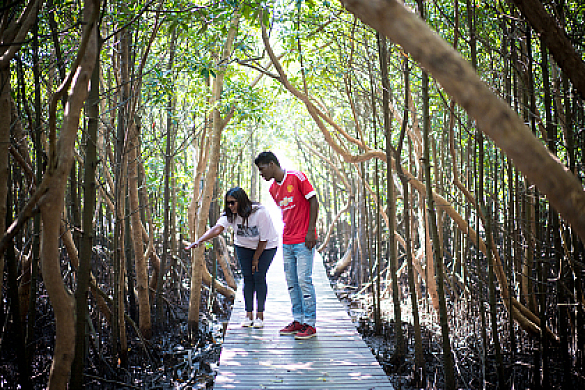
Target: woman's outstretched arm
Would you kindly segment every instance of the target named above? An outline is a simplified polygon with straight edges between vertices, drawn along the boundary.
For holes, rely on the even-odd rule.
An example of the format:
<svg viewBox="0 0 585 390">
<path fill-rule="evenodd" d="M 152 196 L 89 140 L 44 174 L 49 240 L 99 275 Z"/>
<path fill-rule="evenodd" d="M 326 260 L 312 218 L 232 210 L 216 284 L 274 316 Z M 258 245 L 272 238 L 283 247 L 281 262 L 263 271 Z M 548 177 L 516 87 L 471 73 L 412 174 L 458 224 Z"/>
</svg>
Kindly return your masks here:
<svg viewBox="0 0 585 390">
<path fill-rule="evenodd" d="M 212 239 L 216 237 L 224 231 L 224 227 L 220 225 L 216 225 L 208 230 L 199 238 L 197 240 L 186 247 L 183 249 L 187 250 L 198 247 L 201 243 Z"/>
</svg>

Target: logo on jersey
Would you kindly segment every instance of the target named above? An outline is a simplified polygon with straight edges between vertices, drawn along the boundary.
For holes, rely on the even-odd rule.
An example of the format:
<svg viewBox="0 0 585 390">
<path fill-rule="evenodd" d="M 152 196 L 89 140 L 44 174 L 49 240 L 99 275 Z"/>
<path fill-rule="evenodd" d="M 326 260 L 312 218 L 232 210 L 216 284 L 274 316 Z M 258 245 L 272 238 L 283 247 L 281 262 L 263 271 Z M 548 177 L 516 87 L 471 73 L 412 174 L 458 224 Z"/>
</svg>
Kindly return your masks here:
<svg viewBox="0 0 585 390">
<path fill-rule="evenodd" d="M 293 187 L 294 189 L 293 185 L 290 184 L 287 186 L 287 190 L 289 193 L 293 191 Z"/>
<path fill-rule="evenodd" d="M 280 208 L 284 209 L 285 208 L 294 201 L 292 196 L 290 197 L 284 197 L 279 203 Z"/>
</svg>

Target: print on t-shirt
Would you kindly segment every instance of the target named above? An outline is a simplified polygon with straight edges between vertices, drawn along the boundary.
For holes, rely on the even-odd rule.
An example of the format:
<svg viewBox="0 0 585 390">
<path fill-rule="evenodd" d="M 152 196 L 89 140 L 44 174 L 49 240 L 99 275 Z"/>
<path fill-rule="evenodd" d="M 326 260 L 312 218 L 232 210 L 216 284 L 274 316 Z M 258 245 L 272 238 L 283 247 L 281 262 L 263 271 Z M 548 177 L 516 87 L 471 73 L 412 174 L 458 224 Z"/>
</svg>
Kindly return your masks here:
<svg viewBox="0 0 585 390">
<path fill-rule="evenodd" d="M 259 236 L 259 230 L 257 226 L 249 227 L 250 226 L 245 226 L 241 224 L 237 224 L 237 230 L 236 234 L 241 237 L 255 237 Z"/>
</svg>

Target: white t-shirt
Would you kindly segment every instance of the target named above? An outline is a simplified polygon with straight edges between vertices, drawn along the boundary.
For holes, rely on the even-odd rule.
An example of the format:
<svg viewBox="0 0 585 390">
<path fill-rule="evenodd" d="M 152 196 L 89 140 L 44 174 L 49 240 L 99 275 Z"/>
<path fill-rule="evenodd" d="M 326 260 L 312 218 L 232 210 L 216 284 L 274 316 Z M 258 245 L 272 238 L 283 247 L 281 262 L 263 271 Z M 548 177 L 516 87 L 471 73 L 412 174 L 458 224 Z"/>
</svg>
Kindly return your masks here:
<svg viewBox="0 0 585 390">
<path fill-rule="evenodd" d="M 257 249 L 259 241 L 267 241 L 266 249 L 276 248 L 278 245 L 278 234 L 275 229 L 267 209 L 261 205 L 253 205 L 254 210 L 247 219 L 247 225 L 243 226 L 243 218 L 237 214 L 233 224 L 229 222 L 226 215 L 222 215 L 216 223 L 225 228 L 231 227 L 235 233 L 235 245 L 251 249 Z"/>
</svg>

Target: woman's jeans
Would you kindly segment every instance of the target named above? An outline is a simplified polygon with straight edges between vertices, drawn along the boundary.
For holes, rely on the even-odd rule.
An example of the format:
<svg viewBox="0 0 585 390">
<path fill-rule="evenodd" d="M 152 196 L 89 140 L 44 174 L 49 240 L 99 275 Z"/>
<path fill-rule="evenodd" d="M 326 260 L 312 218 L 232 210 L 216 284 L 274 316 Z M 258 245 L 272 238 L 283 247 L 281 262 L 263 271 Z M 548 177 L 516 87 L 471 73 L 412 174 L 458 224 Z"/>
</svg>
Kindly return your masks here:
<svg viewBox="0 0 585 390">
<path fill-rule="evenodd" d="M 253 302 L 254 298 L 254 293 L 256 293 L 257 308 L 256 312 L 264 312 L 267 292 L 266 274 L 278 248 L 265 249 L 259 258 L 258 269 L 255 273 L 252 273 L 252 261 L 255 250 L 239 246 L 235 246 L 236 254 L 239 261 L 244 279 L 244 283 L 243 292 L 246 312 L 253 312 L 254 306 Z"/>
<path fill-rule="evenodd" d="M 293 319 L 302 324 L 306 324 L 315 327 L 316 319 L 316 296 L 314 287 L 312 281 L 312 274 L 314 249 L 311 250 L 306 247 L 304 242 L 297 244 L 283 244 L 283 255 L 284 269 L 292 306 Z"/>
</svg>

